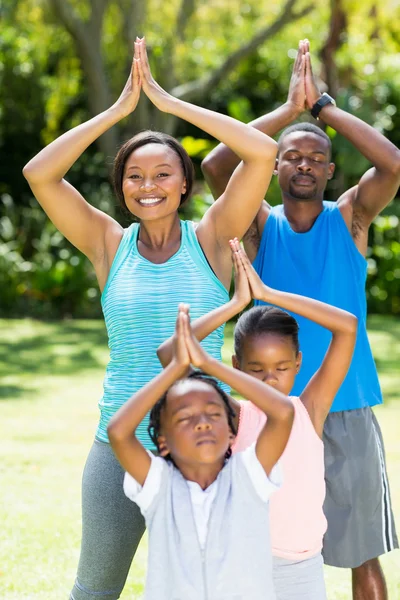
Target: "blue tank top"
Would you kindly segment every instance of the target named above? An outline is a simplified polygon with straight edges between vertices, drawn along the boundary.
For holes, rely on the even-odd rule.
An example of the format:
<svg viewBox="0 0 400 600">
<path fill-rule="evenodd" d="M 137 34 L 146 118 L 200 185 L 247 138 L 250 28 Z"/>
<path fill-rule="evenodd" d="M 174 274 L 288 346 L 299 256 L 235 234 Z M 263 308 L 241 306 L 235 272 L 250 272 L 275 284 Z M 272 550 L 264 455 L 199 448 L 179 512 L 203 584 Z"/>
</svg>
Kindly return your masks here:
<svg viewBox="0 0 400 600">
<path fill-rule="evenodd" d="M 324 201 L 322 210 L 310 231 L 301 234 L 293 231 L 284 213 L 283 204 L 272 208 L 265 225 L 259 250 L 254 263 L 254 267 L 264 282 L 273 288 L 310 297 L 346 310 L 356 315 L 359 321 L 356 346 L 349 371 L 332 405 L 332 412 L 356 409 L 382 403 L 382 396 L 375 365 L 366 332 L 366 307 L 365 288 L 367 263 L 356 247 L 336 203 Z M 298 396 L 321 364 L 331 339 L 330 332 L 317 324 L 293 313 L 299 324 L 299 338 L 303 359 L 302 365 L 291 394 Z"/>
<path fill-rule="evenodd" d="M 177 252 L 163 264 L 155 264 L 149 261 L 138 252 L 137 245 L 139 224 L 135 223 L 125 230 L 112 265 L 102 296 L 102 306 L 109 340 L 110 358 L 104 380 L 104 393 L 99 405 L 101 415 L 96 437 L 102 441 L 108 442 L 106 427 L 111 417 L 129 397 L 156 376 L 162 369 L 156 354 L 157 347 L 174 333 L 178 304 L 182 302 L 190 304 L 191 319 L 196 319 L 229 301 L 228 292 L 212 271 L 198 242 L 193 223 L 189 221 L 181 221 L 181 244 Z M 210 355 L 221 361 L 224 328 L 220 327 L 203 341 L 202 345 Z M 155 449 L 147 432 L 148 415 L 137 429 L 137 437 L 146 448 Z M 227 386 L 222 386 L 228 392 Z"/>
</svg>

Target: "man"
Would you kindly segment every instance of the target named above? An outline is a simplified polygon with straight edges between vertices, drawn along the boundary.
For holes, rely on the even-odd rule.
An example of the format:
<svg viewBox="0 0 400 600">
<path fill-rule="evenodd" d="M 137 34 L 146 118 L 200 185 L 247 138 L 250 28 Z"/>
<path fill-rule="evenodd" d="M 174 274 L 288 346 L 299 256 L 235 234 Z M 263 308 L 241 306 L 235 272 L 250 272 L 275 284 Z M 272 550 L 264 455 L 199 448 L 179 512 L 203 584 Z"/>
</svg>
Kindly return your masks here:
<svg viewBox="0 0 400 600">
<path fill-rule="evenodd" d="M 351 367 L 344 383 L 339 391 L 327 420 L 324 435 L 327 494 L 324 508 L 328 521 L 323 551 L 325 563 L 333 566 L 352 568 L 353 600 L 387 600 L 385 580 L 377 556 L 398 547 L 391 507 L 381 432 L 370 407 L 382 402 L 381 392 L 366 332 L 366 312 L 365 289 L 368 230 L 373 220 L 395 195 L 400 183 L 400 151 L 383 136 L 361 120 L 339 109 L 327 94 L 321 95 L 312 73 L 308 39 L 300 42 L 291 80 L 287 102 L 275 111 L 252 122 L 253 126 L 271 136 L 290 124 L 306 109 L 349 140 L 373 165 L 362 177 L 357 185 L 343 193 L 336 203 L 323 202 L 323 195 L 328 180 L 332 178 L 335 166 L 331 161 L 331 144 L 327 135 L 313 124 L 301 123 L 287 128 L 280 137 L 276 172 L 282 194 L 283 205 L 272 208 L 264 202 L 252 226 L 244 238 L 245 248 L 264 282 L 281 290 L 307 295 L 355 313 L 359 320 L 358 339 Z M 321 363 L 331 337 L 321 328 L 296 316 L 300 325 L 300 343 L 303 354 L 303 363 L 293 394 L 298 395 Z M 220 145 L 203 161 L 202 169 L 215 198 L 220 196 L 239 160 L 227 147 Z"/>
</svg>

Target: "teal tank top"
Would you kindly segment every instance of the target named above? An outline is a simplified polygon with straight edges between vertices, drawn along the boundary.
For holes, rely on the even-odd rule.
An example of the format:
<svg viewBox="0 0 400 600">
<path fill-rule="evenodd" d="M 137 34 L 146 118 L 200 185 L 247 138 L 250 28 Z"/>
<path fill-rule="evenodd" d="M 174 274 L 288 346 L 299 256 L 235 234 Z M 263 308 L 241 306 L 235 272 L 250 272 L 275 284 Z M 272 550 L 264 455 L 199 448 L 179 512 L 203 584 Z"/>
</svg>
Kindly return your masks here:
<svg viewBox="0 0 400 600">
<path fill-rule="evenodd" d="M 174 333 L 178 304 L 182 302 L 189 304 L 193 321 L 229 301 L 228 292 L 211 269 L 197 239 L 193 222 L 181 220 L 181 244 L 177 252 L 163 264 L 155 264 L 149 261 L 138 252 L 137 243 L 140 224 L 135 223 L 125 230 L 112 265 L 101 300 L 108 336 L 110 355 L 103 386 L 104 392 L 99 404 L 101 416 L 96 435 L 97 439 L 108 443 L 107 425 L 113 414 L 135 393 L 159 373 L 162 368 L 156 353 L 157 347 Z M 220 361 L 224 327 L 220 327 L 203 341 L 202 346 L 212 356 Z M 137 437 L 145 447 L 151 450 L 154 446 L 147 432 L 149 419 L 147 415 L 137 430 Z M 222 386 L 228 392 L 227 386 Z"/>
</svg>

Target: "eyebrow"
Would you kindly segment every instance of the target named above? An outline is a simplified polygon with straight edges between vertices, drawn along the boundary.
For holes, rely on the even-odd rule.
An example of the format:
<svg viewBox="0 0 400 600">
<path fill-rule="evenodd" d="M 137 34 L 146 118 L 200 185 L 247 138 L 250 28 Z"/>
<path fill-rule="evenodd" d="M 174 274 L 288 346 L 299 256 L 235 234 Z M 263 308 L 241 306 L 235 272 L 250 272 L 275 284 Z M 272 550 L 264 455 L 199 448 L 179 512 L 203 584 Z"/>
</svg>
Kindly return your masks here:
<svg viewBox="0 0 400 600">
<path fill-rule="evenodd" d="M 326 156 L 327 154 L 326 152 L 315 150 L 316 151 L 312 151 L 308 154 L 319 154 L 323 156 Z M 284 151 L 284 154 L 292 152 L 293 153 L 298 153 L 302 152 L 298 149 L 289 149 Z"/>
<path fill-rule="evenodd" d="M 251 361 L 246 364 L 250 365 L 262 365 L 262 363 L 257 361 Z M 284 364 L 285 363 L 289 363 L 292 361 L 289 359 L 285 360 L 283 360 L 276 363 L 278 365 Z"/>
<path fill-rule="evenodd" d="M 173 411 L 171 416 L 174 416 L 181 411 L 187 409 L 191 407 L 191 403 L 189 403 L 177 408 Z M 207 401 L 206 406 L 210 406 L 211 405 L 215 406 L 219 408 L 223 408 L 222 407 L 218 402 L 210 400 L 211 401 Z"/>
<path fill-rule="evenodd" d="M 172 168 L 172 166 L 170 164 L 166 163 L 162 163 L 157 165 L 154 167 L 156 169 L 162 167 L 167 167 Z M 127 168 L 127 171 L 134 169 L 141 169 L 141 167 L 137 165 L 132 165 Z"/>
</svg>

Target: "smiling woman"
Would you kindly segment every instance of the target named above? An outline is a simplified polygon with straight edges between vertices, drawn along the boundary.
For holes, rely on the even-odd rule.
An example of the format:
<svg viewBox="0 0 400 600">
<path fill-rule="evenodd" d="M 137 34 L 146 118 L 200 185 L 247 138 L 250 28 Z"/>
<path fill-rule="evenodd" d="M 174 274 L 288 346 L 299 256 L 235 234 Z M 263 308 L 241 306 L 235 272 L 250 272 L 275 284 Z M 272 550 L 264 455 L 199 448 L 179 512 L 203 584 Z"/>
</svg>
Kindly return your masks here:
<svg viewBox="0 0 400 600">
<path fill-rule="evenodd" d="M 71 600 L 87 600 L 105 596 L 110 600 L 120 598 L 132 559 L 144 530 L 144 522 L 138 508 L 124 496 L 122 486 L 124 472 L 116 460 L 108 442 L 107 426 L 112 416 L 128 399 L 162 370 L 155 353 L 159 345 L 173 333 L 178 302 L 190 303 L 192 317 L 197 318 L 226 302 L 231 277 L 230 238 L 243 236 L 257 213 L 270 181 L 275 161 L 277 145 L 269 136 L 231 118 L 176 99 L 160 88 L 151 75 L 144 40 L 137 39 L 130 76 L 118 100 L 107 110 L 64 134 L 45 148 L 26 165 L 23 171 L 36 197 L 54 224 L 93 264 L 102 294 L 102 305 L 109 338 L 110 358 L 104 381 L 104 394 L 100 401 L 100 421 L 83 476 L 83 526 L 82 547 L 77 579 L 71 594 Z M 193 180 L 193 166 L 183 147 L 170 136 L 156 132 L 143 132 L 125 143 L 117 154 L 114 172 L 115 193 L 121 204 L 137 221 L 125 230 L 109 216 L 88 204 L 79 192 L 64 179 L 66 173 L 91 143 L 136 108 L 142 90 L 159 110 L 170 113 L 202 129 L 230 147 L 241 160 L 225 191 L 197 225 L 179 219 L 178 207 L 190 197 Z M 223 332 L 222 326 L 202 343 L 209 354 L 220 361 Z M 137 428 L 136 435 L 144 447 L 154 451 L 154 445 L 147 432 L 148 415 Z"/>
</svg>

